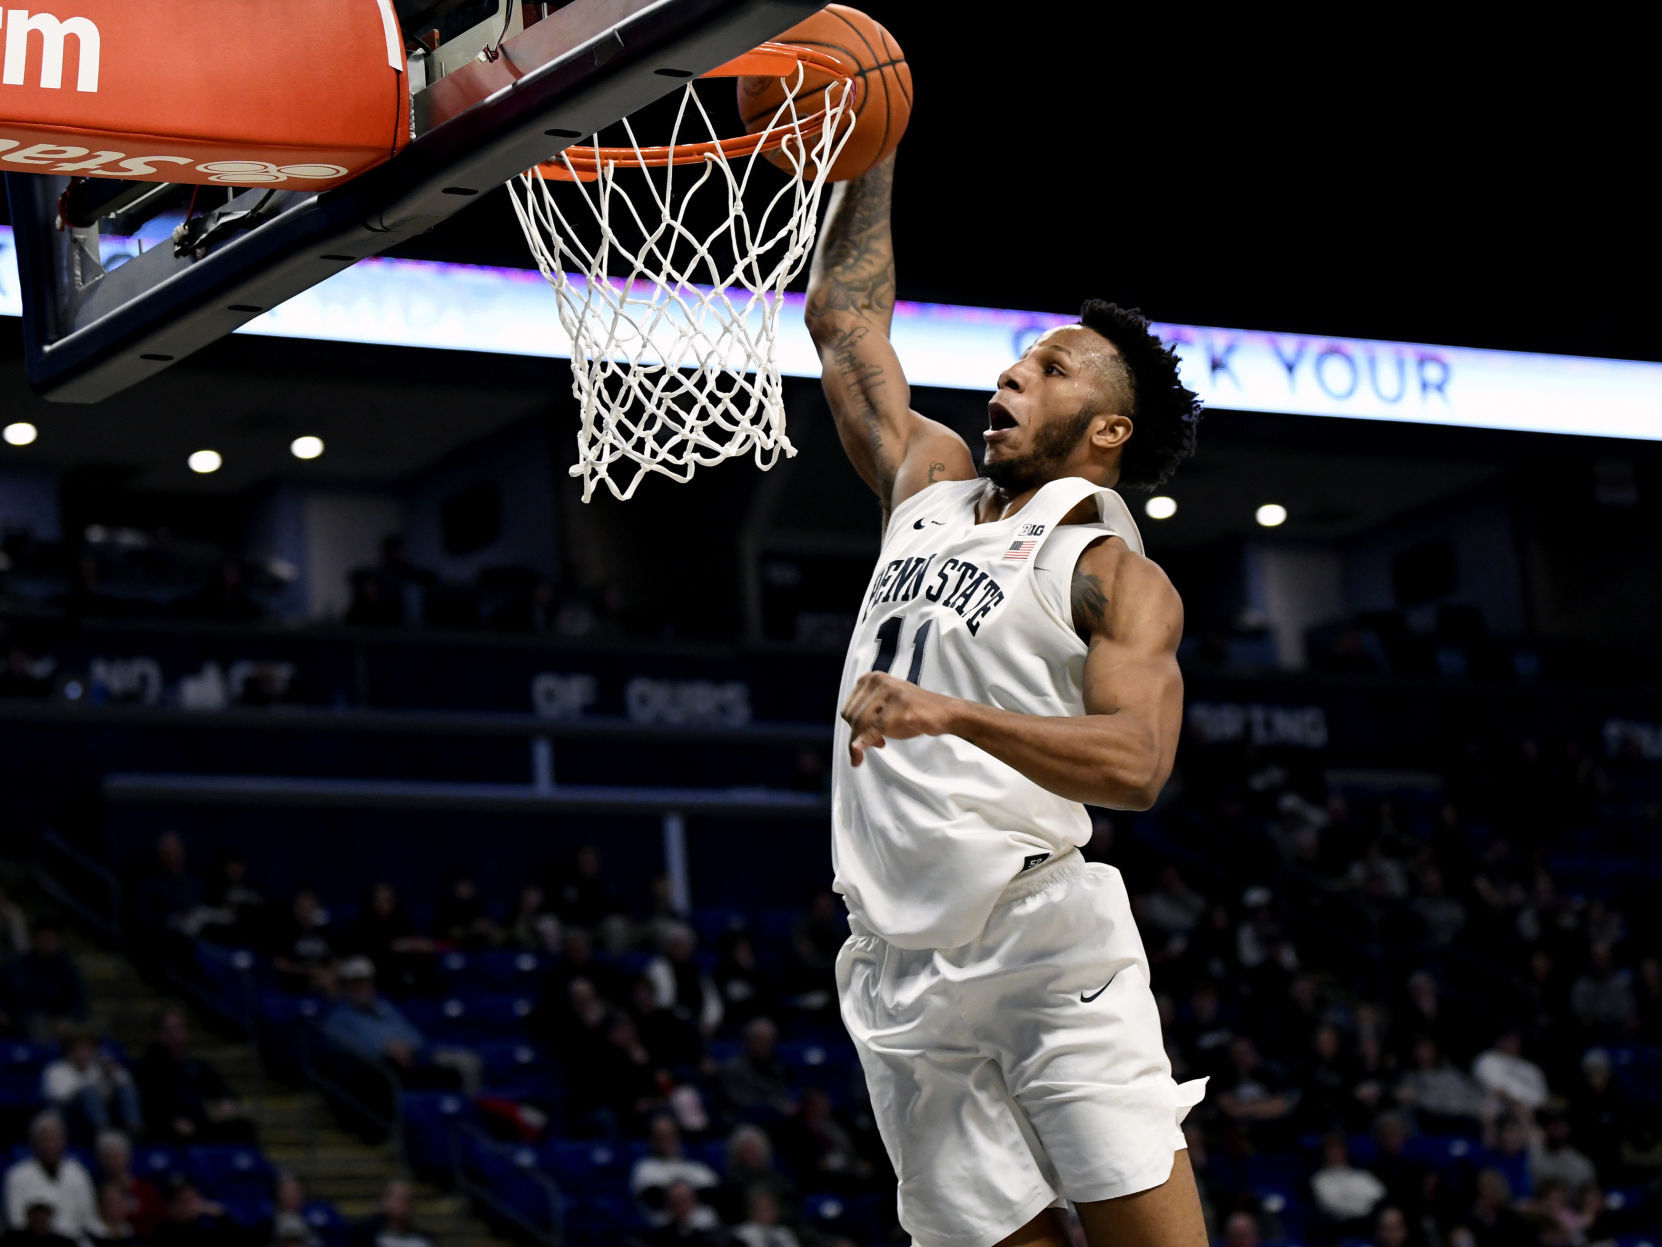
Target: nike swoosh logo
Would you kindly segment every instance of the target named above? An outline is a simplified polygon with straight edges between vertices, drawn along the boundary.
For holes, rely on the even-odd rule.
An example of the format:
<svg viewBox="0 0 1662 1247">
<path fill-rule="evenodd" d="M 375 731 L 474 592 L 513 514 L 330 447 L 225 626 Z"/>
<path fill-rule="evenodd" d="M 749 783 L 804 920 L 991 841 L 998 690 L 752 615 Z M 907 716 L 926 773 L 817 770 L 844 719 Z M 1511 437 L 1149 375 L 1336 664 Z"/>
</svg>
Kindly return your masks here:
<svg viewBox="0 0 1662 1247">
<path fill-rule="evenodd" d="M 914 529 L 919 530 L 923 529 L 926 524 L 936 525 L 938 526 L 943 523 L 940 521 L 920 519 L 914 523 Z"/>
<path fill-rule="evenodd" d="M 1080 998 L 1082 1002 L 1087 1003 L 1092 1001 L 1102 994 L 1118 975 L 1118 970 L 1101 988 L 1089 995 L 1082 993 Z"/>
</svg>

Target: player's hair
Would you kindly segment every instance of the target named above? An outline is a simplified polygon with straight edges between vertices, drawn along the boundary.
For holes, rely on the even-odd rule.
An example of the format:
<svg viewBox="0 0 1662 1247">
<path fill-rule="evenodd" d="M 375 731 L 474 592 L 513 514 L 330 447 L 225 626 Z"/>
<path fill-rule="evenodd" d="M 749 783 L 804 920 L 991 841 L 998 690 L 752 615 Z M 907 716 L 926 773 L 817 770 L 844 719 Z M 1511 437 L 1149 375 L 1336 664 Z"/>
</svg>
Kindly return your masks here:
<svg viewBox="0 0 1662 1247">
<path fill-rule="evenodd" d="M 1149 322 L 1138 309 L 1125 309 L 1105 300 L 1089 299 L 1081 306 L 1080 323 L 1113 343 L 1123 363 L 1130 395 L 1130 409 L 1124 413 L 1133 421 L 1133 433 L 1122 448 L 1117 488 L 1152 491 L 1167 481 L 1182 461 L 1195 453 L 1201 404 L 1196 394 L 1180 383 L 1178 356 L 1153 333 Z"/>
</svg>

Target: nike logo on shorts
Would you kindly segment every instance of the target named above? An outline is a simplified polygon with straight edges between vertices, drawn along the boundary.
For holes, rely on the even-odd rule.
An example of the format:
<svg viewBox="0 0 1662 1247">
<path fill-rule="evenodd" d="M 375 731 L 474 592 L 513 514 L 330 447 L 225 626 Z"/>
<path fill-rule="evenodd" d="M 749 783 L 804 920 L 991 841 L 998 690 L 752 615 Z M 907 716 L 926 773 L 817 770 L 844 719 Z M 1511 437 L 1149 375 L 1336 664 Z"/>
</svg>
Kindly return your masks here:
<svg viewBox="0 0 1662 1247">
<path fill-rule="evenodd" d="M 1089 995 L 1082 993 L 1080 998 L 1082 1002 L 1087 1003 L 1092 1001 L 1102 994 L 1118 975 L 1118 970 L 1104 985 L 1095 992 Z"/>
</svg>

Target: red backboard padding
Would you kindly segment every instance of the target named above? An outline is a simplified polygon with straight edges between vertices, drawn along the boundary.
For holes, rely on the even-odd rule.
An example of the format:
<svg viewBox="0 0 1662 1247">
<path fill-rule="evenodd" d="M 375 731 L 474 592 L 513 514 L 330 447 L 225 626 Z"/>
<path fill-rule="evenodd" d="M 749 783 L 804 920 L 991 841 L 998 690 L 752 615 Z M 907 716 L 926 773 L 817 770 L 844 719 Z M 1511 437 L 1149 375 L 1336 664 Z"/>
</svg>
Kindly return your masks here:
<svg viewBox="0 0 1662 1247">
<path fill-rule="evenodd" d="M 0 10 L 0 170 L 147 181 L 320 189 L 340 184 L 391 158 L 410 140 L 410 102 L 404 76 L 404 47 L 391 0 L 42 0 L 32 9 L 12 0 Z"/>
</svg>

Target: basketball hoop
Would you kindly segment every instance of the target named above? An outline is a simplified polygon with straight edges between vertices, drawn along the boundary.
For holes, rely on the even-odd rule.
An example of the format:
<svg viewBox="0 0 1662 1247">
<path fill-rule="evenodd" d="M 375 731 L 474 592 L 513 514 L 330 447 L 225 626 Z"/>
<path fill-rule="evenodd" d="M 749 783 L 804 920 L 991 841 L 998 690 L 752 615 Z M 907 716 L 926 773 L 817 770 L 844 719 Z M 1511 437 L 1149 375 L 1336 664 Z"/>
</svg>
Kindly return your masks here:
<svg viewBox="0 0 1662 1247">
<path fill-rule="evenodd" d="M 540 270 L 555 290 L 562 325 L 570 338 L 574 394 L 580 403 L 579 460 L 569 471 L 582 478 L 585 503 L 602 480 L 619 499 L 629 499 L 649 470 L 686 483 L 697 468 L 749 453 L 763 470 L 795 452 L 788 438 L 775 346 L 785 290 L 810 257 L 826 173 L 851 132 L 853 74 L 838 58 L 812 48 L 770 42 L 710 72 L 704 78 L 778 77 L 786 88 L 781 106 L 756 133 L 723 139 L 691 82 L 680 97 L 668 144 L 642 147 L 626 117 L 624 146 L 574 146 L 510 183 L 512 202 Z M 761 155 L 781 153 L 792 173 L 777 191 L 767 195 L 765 178 L 752 182 Z M 822 92 L 797 98 L 808 66 L 835 76 Z M 718 211 L 719 225 L 695 225 L 699 194 Z M 757 211 L 746 206 L 746 192 L 767 197 Z M 711 137 L 683 142 L 684 132 L 701 127 Z"/>
</svg>

